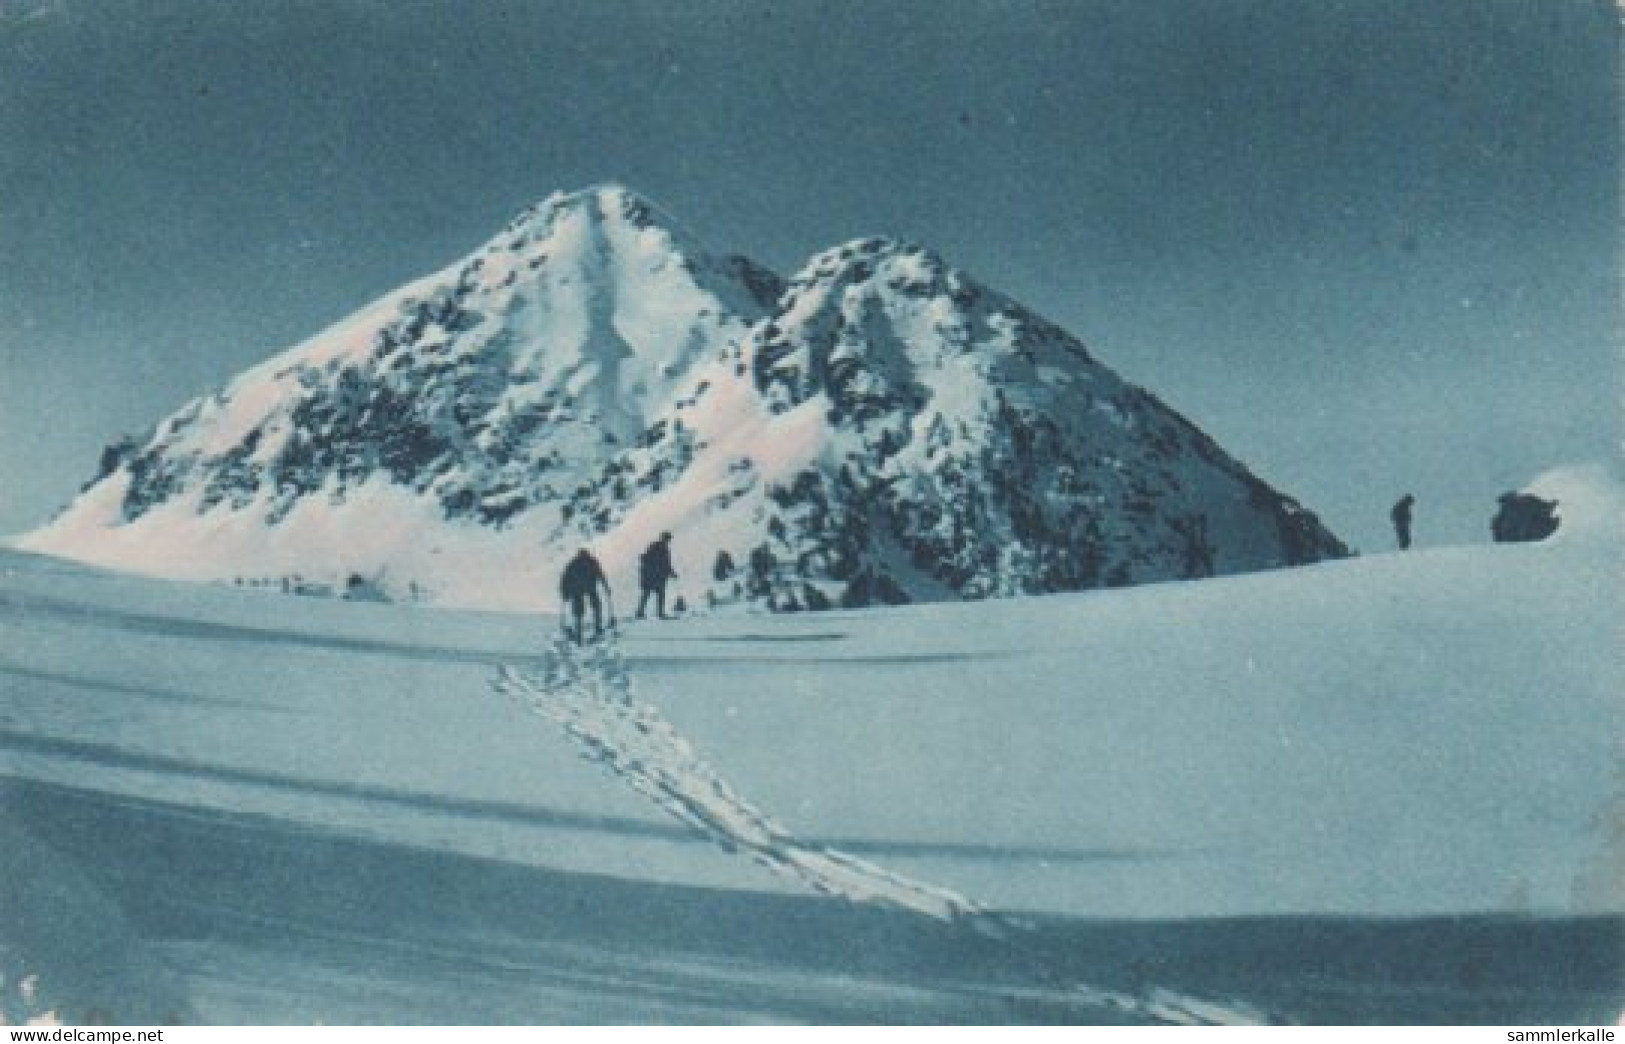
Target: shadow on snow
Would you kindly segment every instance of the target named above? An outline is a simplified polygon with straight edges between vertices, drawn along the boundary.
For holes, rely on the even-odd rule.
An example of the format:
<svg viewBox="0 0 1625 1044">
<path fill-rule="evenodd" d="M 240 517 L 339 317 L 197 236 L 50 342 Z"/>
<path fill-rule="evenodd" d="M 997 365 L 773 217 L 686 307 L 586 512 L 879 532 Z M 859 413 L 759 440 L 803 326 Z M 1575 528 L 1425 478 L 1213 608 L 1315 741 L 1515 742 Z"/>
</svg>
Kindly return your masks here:
<svg viewBox="0 0 1625 1044">
<path fill-rule="evenodd" d="M 498 1022 L 786 1021 L 828 1023 L 993 1023 L 1118 1021 L 1124 1014 L 1095 1005 L 1070 988 L 1079 982 L 1138 995 L 1159 988 L 1241 1003 L 1309 1022 L 1597 1024 L 1618 1018 L 1625 972 L 1621 919 L 1453 918 L 1382 920 L 1299 917 L 1163 922 L 1040 919 L 1000 936 L 833 900 L 666 886 L 482 860 L 321 832 L 267 817 L 204 810 L 13 779 L 0 785 L 4 811 L 104 892 L 192 996 L 195 1016 L 205 1021 Z"/>
</svg>

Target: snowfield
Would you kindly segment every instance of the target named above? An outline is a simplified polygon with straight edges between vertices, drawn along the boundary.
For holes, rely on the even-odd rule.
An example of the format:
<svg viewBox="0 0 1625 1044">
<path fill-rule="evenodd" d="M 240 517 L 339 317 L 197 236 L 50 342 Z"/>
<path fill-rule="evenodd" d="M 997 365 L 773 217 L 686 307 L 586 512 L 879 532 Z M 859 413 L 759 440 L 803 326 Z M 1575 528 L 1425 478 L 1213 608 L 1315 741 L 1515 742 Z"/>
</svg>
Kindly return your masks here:
<svg viewBox="0 0 1625 1044">
<path fill-rule="evenodd" d="M 1039 1021 L 1613 1022 L 1625 1006 L 1625 807 L 1621 793 L 1621 482 L 1610 468 L 1556 471 L 1530 488 L 1562 502 L 1563 529 L 1548 543 L 1423 549 L 1277 572 L 1067 596 L 795 616 L 729 615 L 623 626 L 615 646 L 580 655 L 556 648 L 552 618 L 341 602 L 125 577 L 18 551 L 0 552 L 0 997 L 6 1016 L 221 1022 L 1028 1022 Z"/>
</svg>

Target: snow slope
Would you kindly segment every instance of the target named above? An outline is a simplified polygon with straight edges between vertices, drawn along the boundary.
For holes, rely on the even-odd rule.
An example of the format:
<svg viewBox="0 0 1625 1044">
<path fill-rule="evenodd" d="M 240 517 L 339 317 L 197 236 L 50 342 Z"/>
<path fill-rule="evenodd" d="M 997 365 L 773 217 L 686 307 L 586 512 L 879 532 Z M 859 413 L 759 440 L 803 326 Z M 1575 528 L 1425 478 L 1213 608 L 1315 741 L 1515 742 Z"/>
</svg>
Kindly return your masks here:
<svg viewBox="0 0 1625 1044">
<path fill-rule="evenodd" d="M 1313 1021 L 1599 1021 L 1622 1010 L 1619 588 L 1621 485 L 1609 468 L 1556 472 L 1530 488 L 1563 504 L 1564 529 L 1549 543 L 1421 550 L 1267 574 L 1067 596 L 786 617 L 737 615 L 626 629 L 627 711 L 609 713 L 573 688 L 547 708 L 492 692 L 502 668 L 546 676 L 549 620 L 334 602 L 132 579 L 12 551 L 0 558 L 0 971 L 37 973 L 39 1007 L 204 1021 L 1091 1021 L 1286 1018 Z M 13 1017 L 29 1005 L 0 987 Z"/>
</svg>

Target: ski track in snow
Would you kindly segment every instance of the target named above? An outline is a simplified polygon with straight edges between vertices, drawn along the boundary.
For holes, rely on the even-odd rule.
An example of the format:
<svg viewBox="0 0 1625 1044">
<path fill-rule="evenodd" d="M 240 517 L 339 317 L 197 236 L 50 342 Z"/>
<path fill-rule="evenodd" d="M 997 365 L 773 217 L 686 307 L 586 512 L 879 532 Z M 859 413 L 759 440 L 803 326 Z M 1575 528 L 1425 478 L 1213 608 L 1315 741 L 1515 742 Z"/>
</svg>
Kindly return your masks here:
<svg viewBox="0 0 1625 1044">
<path fill-rule="evenodd" d="M 635 698 L 625 661 L 612 638 L 580 649 L 561 636 L 549 649 L 538 672 L 504 664 L 492 686 L 558 726 L 579 746 L 584 757 L 609 769 L 615 776 L 667 812 L 730 852 L 744 854 L 774 873 L 825 894 L 853 902 L 885 905 L 948 923 L 956 923 L 993 938 L 1010 940 L 1017 924 L 951 890 L 912 879 L 833 848 L 803 842 L 739 794 L 704 759 L 696 749 L 653 705 Z M 1072 999 L 1134 1017 L 1181 1025 L 1262 1024 L 1273 1020 L 1245 1006 L 1220 1003 L 1154 987 L 1142 997 L 1070 982 L 1058 988 Z"/>
<path fill-rule="evenodd" d="M 612 644 L 598 644 L 578 651 L 562 639 L 549 651 L 540 674 L 504 666 L 496 687 L 562 727 L 590 760 L 603 764 L 628 785 L 727 850 L 745 854 L 773 872 L 830 895 L 858 902 L 878 902 L 948 922 L 984 912 L 969 900 L 949 890 L 918 882 L 837 850 L 803 842 L 731 788 L 655 707 L 634 697 L 624 660 Z"/>
</svg>

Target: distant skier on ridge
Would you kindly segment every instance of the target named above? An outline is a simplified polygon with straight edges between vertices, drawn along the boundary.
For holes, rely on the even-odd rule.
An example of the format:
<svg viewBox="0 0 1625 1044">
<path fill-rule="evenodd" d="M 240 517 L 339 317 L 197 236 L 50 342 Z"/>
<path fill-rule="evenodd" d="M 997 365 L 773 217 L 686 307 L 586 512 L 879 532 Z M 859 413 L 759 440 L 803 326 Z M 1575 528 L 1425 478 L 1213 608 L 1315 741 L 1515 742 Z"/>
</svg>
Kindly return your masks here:
<svg viewBox="0 0 1625 1044">
<path fill-rule="evenodd" d="M 1411 545 L 1412 506 L 1415 502 L 1415 497 L 1407 492 L 1393 507 L 1391 511 L 1391 518 L 1395 528 L 1398 547 L 1402 550 L 1407 550 Z"/>
<path fill-rule="evenodd" d="M 647 605 L 650 595 L 654 597 L 657 614 L 660 619 L 668 619 L 665 607 L 665 588 L 668 581 L 677 577 L 672 565 L 670 546 L 672 536 L 671 532 L 663 532 L 659 539 L 649 545 L 640 558 L 640 580 L 641 594 L 636 616 L 639 620 L 645 618 Z"/>
<path fill-rule="evenodd" d="M 600 564 L 588 548 L 583 547 L 566 566 L 561 576 L 561 594 L 569 609 L 574 621 L 572 636 L 578 644 L 585 642 L 584 627 L 586 606 L 590 603 L 595 627 L 594 639 L 603 635 L 603 603 L 598 594 L 600 586 L 607 598 L 611 595 L 607 579 Z"/>
</svg>

